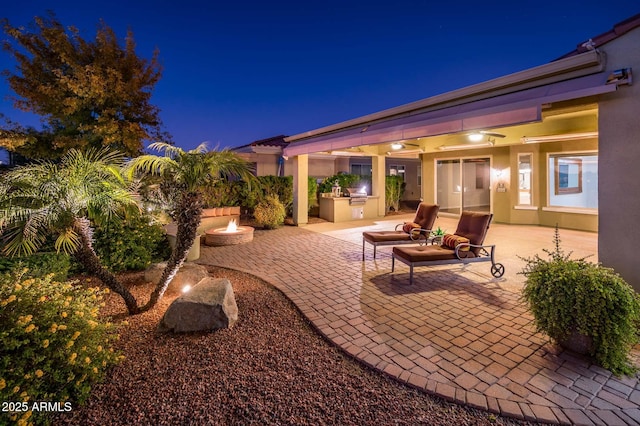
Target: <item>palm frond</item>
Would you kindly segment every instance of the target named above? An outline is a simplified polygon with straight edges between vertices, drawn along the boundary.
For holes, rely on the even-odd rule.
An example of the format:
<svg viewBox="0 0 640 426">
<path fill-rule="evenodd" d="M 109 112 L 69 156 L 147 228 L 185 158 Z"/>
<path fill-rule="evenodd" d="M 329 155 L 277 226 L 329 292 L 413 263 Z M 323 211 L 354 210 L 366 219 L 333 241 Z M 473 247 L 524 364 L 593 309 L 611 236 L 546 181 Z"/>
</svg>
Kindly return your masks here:
<svg viewBox="0 0 640 426">
<path fill-rule="evenodd" d="M 79 235 L 71 228 L 67 228 L 62 231 L 58 236 L 54 244 L 55 249 L 59 252 L 62 252 L 68 254 L 72 254 L 79 248 L 81 243 L 81 239 Z"/>
<path fill-rule="evenodd" d="M 13 253 L 35 251 L 44 240 L 44 236 L 53 232 L 64 233 L 77 219 L 88 215 L 95 218 L 105 218 L 117 213 L 128 206 L 134 205 L 135 201 L 129 191 L 131 184 L 122 174 L 123 155 L 106 149 L 90 150 L 85 151 L 71 150 L 56 163 L 44 161 L 16 168 L 1 176 L 0 211 L 0 228 L 5 245 L 4 250 Z M 64 250 L 71 250 L 74 238 L 62 238 Z"/>
<path fill-rule="evenodd" d="M 153 155 L 143 155 L 130 160 L 125 166 L 125 174 L 130 181 L 139 173 L 158 176 L 162 175 L 163 172 L 168 169 L 177 167 L 177 163 L 173 158 L 167 157 L 161 157 Z"/>
<path fill-rule="evenodd" d="M 208 152 L 207 143 L 205 142 L 203 142 L 200 144 L 195 148 L 187 152 L 190 153 L 204 154 Z"/>
<path fill-rule="evenodd" d="M 176 156 L 184 153 L 183 149 L 165 142 L 154 142 L 149 145 L 149 148 L 160 152 L 164 152 L 165 157 L 173 158 Z"/>
</svg>

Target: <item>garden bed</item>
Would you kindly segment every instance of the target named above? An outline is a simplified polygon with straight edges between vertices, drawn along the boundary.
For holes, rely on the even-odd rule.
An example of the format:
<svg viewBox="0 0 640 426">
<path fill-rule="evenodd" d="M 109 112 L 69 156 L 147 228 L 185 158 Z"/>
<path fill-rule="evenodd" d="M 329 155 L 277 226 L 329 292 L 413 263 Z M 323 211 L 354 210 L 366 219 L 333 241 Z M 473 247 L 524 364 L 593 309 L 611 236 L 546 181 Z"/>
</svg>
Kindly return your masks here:
<svg viewBox="0 0 640 426">
<path fill-rule="evenodd" d="M 448 403 L 399 383 L 354 361 L 320 337 L 289 301 L 280 292 L 253 276 L 219 268 L 210 268 L 212 276 L 229 278 L 234 288 L 239 311 L 239 319 L 234 328 L 208 333 L 177 335 L 156 333 L 156 327 L 164 311 L 175 296 L 165 297 L 153 311 L 127 318 L 123 303 L 117 295 L 110 294 L 103 314 L 129 321 L 121 330 L 121 338 L 115 345 L 127 358 L 109 373 L 105 382 L 95 386 L 86 405 L 58 417 L 54 424 L 115 425 L 144 424 L 293 424 L 297 425 L 338 424 L 344 425 L 417 424 L 443 425 L 462 424 L 523 424 L 507 419 L 497 418 L 490 414 Z M 150 293 L 152 287 L 143 281 L 143 273 L 119 275 L 140 300 Z"/>
</svg>

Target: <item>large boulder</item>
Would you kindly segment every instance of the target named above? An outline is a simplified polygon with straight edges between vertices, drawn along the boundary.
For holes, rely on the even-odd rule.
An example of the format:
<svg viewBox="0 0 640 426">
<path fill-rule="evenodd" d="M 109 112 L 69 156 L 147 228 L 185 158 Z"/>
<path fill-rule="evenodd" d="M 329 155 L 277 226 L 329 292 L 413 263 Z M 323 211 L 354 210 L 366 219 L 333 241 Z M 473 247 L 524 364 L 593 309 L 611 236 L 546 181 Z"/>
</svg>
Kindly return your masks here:
<svg viewBox="0 0 640 426">
<path fill-rule="evenodd" d="M 213 330 L 220 328 L 231 328 L 238 318 L 238 311 L 232 286 L 228 279 L 207 277 L 202 280 L 187 292 L 173 301 L 165 313 L 159 325 L 159 331 L 188 332 Z"/>
<path fill-rule="evenodd" d="M 196 264 L 191 262 L 185 262 L 168 285 L 166 292 L 169 294 L 182 292 L 186 285 L 192 287 L 198 283 L 203 279 L 209 276 L 208 272 L 205 266 Z M 144 275 L 145 281 L 149 282 L 158 283 L 166 266 L 166 262 L 162 262 L 157 264 L 152 265 L 146 270 Z"/>
</svg>

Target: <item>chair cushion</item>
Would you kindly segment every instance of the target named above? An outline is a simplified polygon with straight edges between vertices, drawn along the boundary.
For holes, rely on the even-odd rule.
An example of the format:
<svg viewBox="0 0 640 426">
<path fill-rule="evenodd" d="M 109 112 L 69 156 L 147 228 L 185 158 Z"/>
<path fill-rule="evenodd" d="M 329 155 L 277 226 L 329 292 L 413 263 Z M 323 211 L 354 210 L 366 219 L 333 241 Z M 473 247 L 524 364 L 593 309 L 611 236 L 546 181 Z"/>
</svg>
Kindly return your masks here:
<svg viewBox="0 0 640 426">
<path fill-rule="evenodd" d="M 421 228 L 420 224 L 413 222 L 405 222 L 402 229 L 403 229 L 403 231 L 407 233 L 411 233 L 414 229 L 419 229 Z"/>
<path fill-rule="evenodd" d="M 483 245 L 486 234 L 492 219 L 492 214 L 490 213 L 479 212 L 463 211 L 454 234 L 468 238 L 471 244 L 476 245 Z M 480 248 L 475 247 L 470 250 L 477 255 L 479 252 Z"/>
<path fill-rule="evenodd" d="M 411 263 L 425 262 L 445 260 L 453 260 L 458 259 L 455 254 L 454 250 L 449 249 L 436 245 L 425 245 L 423 246 L 406 246 L 394 247 L 393 250 L 394 256 L 404 259 Z M 472 258 L 476 257 L 473 253 L 468 251 L 463 253 L 459 251 L 459 256 L 462 258 Z"/>
<path fill-rule="evenodd" d="M 201 217 L 215 217 L 216 215 L 217 210 L 214 208 L 210 208 L 212 209 L 203 209 L 202 212 Z"/>
<path fill-rule="evenodd" d="M 410 235 L 402 231 L 379 231 L 375 232 L 363 232 L 363 238 L 368 241 L 372 243 L 386 242 L 395 241 L 410 241 Z"/>
<path fill-rule="evenodd" d="M 424 229 L 431 230 L 437 216 L 439 209 L 439 205 L 433 205 L 425 203 L 420 203 L 416 212 L 416 215 L 413 222 L 419 224 L 420 228 Z"/>
<path fill-rule="evenodd" d="M 457 235 L 445 234 L 442 239 L 442 244 L 443 248 L 447 248 L 454 251 L 456 247 L 462 243 L 469 243 L 470 241 L 468 238 Z M 470 246 L 464 244 L 458 251 L 470 251 Z"/>
</svg>

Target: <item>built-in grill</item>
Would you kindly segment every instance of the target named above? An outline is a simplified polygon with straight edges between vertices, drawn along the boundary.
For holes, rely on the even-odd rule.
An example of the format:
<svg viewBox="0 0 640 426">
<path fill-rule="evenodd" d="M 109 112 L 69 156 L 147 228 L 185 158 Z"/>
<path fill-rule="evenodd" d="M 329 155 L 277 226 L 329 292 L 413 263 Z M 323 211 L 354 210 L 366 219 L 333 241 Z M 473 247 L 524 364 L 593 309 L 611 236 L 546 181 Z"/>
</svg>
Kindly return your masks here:
<svg viewBox="0 0 640 426">
<path fill-rule="evenodd" d="M 354 188 L 346 188 L 345 193 L 349 198 L 349 205 L 364 205 L 367 200 L 367 195 L 366 190 L 362 189 Z"/>
</svg>

